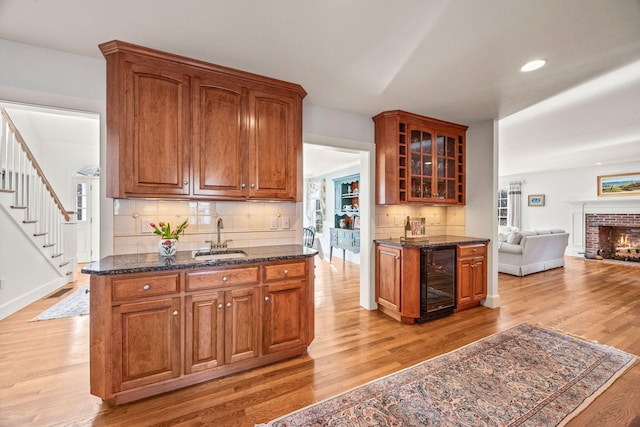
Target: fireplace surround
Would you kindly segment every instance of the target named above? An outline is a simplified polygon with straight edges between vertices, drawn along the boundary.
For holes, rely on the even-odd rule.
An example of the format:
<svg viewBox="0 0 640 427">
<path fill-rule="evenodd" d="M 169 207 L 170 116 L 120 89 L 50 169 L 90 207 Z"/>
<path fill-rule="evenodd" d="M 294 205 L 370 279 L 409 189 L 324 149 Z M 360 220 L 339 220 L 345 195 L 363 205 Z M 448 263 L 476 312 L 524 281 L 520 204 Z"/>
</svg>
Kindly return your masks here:
<svg viewBox="0 0 640 427">
<path fill-rule="evenodd" d="M 594 256 L 598 255 L 604 258 L 640 262 L 640 214 L 628 213 L 585 213 L 585 252 L 587 255 Z"/>
</svg>

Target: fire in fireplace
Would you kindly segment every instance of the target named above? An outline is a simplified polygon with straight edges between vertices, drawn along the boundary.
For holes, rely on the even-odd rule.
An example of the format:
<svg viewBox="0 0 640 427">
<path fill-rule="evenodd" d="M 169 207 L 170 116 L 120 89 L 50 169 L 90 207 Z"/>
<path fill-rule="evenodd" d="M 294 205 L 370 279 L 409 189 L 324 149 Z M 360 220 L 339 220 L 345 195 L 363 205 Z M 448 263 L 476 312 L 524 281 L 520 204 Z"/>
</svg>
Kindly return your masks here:
<svg viewBox="0 0 640 427">
<path fill-rule="evenodd" d="M 586 238 L 585 253 L 590 256 L 595 256 L 599 255 L 603 258 L 640 262 L 640 214 L 623 214 L 603 213 L 595 214 L 587 213 L 585 216 L 585 224 Z"/>
</svg>

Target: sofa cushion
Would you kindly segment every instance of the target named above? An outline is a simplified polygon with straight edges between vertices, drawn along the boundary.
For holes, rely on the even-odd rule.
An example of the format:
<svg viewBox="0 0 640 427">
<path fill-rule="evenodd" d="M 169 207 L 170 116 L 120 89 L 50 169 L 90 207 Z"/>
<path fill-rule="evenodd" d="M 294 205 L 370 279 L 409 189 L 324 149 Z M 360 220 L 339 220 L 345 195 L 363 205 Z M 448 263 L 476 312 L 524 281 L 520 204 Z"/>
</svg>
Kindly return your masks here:
<svg viewBox="0 0 640 427">
<path fill-rule="evenodd" d="M 508 237 L 508 233 L 499 233 L 498 238 L 498 242 L 506 242 Z"/>
<path fill-rule="evenodd" d="M 522 234 L 520 232 L 512 231 L 508 236 L 506 241 L 507 243 L 516 245 L 519 244 L 522 238 Z"/>
<path fill-rule="evenodd" d="M 521 231 L 520 234 L 524 237 L 530 236 L 534 236 L 538 234 L 534 231 Z"/>
<path fill-rule="evenodd" d="M 552 231 L 543 229 L 544 230 L 537 230 L 537 229 L 535 230 L 537 235 L 547 235 L 552 233 L 550 232 Z"/>
<path fill-rule="evenodd" d="M 563 229 L 552 229 L 550 230 L 551 234 L 558 234 L 565 233 L 565 230 Z"/>
</svg>

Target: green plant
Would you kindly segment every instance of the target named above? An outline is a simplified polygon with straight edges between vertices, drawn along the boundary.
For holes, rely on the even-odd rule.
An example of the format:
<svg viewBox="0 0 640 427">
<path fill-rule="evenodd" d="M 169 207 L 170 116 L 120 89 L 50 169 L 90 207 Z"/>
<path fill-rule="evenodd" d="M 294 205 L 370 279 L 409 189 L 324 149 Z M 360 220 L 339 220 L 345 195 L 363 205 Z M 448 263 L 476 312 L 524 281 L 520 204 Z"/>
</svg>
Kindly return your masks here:
<svg viewBox="0 0 640 427">
<path fill-rule="evenodd" d="M 150 223 L 150 226 L 154 229 L 154 233 L 160 236 L 164 239 L 179 239 L 179 234 L 183 233 L 188 226 L 188 219 L 183 222 L 176 228 L 173 231 L 171 228 L 170 223 L 159 222 L 157 226 L 155 223 Z"/>
</svg>

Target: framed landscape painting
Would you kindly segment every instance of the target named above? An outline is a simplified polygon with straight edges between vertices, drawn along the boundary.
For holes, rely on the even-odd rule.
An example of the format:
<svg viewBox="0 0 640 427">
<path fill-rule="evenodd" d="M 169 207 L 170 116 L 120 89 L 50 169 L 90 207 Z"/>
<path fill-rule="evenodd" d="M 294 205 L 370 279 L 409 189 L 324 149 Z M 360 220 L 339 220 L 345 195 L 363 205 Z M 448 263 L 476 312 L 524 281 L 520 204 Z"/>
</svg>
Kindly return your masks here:
<svg viewBox="0 0 640 427">
<path fill-rule="evenodd" d="M 598 185 L 598 196 L 640 196 L 640 172 L 633 173 L 599 176 L 597 177 Z"/>
</svg>

